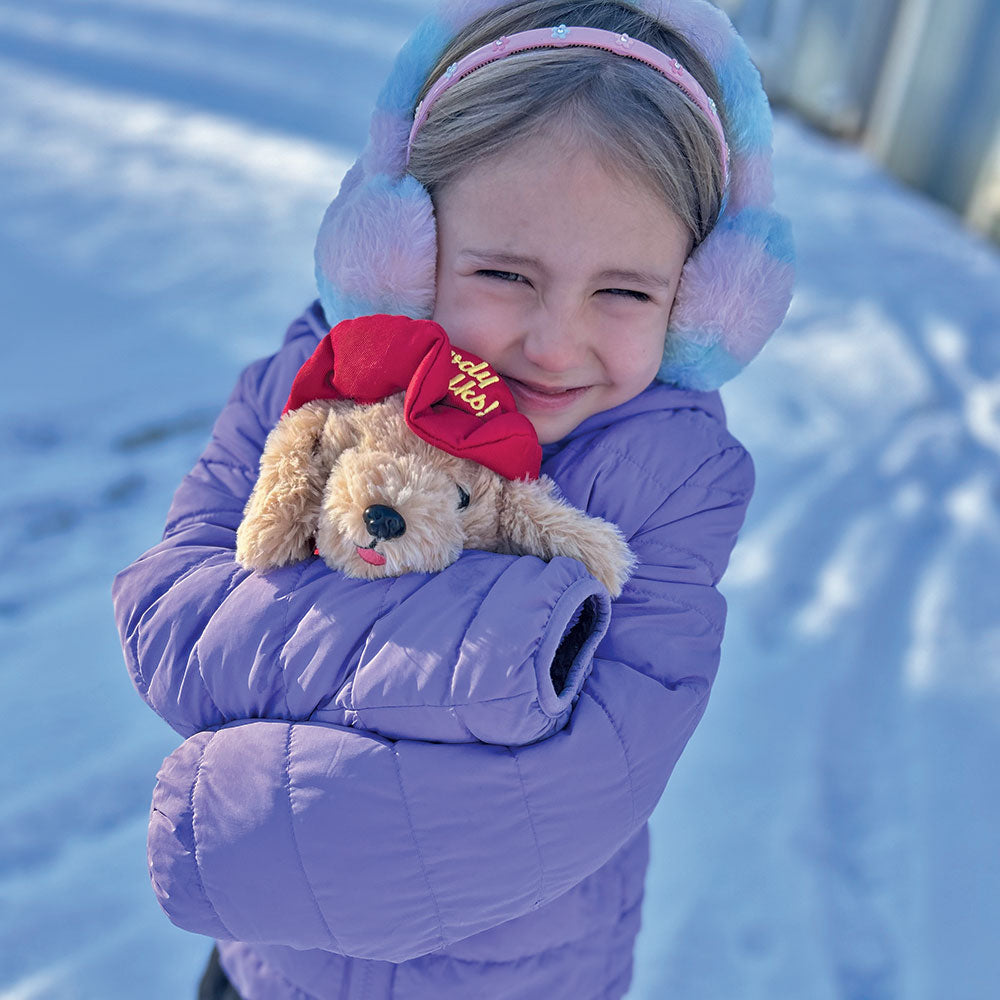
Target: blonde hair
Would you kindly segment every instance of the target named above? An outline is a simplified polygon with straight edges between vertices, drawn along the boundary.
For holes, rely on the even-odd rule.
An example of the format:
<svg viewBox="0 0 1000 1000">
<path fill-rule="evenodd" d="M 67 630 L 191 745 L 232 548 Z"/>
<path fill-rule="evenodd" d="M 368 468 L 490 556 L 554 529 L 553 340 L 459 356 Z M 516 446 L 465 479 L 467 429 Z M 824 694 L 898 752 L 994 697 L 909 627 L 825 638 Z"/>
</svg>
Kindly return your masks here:
<svg viewBox="0 0 1000 1000">
<path fill-rule="evenodd" d="M 640 62 L 599 49 L 572 48 L 523 51 L 482 67 L 445 92 L 434 105 L 414 141 L 408 171 L 434 196 L 465 170 L 516 142 L 542 133 L 574 137 L 579 145 L 600 157 L 606 168 L 639 182 L 658 194 L 688 228 L 695 248 L 712 230 L 721 209 L 723 182 L 718 139 L 706 118 L 678 87 Z M 417 99 L 421 99 L 449 65 L 480 46 L 519 31 L 566 24 L 621 32 L 655 47 L 681 62 L 718 106 L 725 130 L 726 120 L 719 84 L 706 60 L 681 35 L 629 4 L 611 0 L 518 0 L 480 16 L 453 39 L 432 70 Z"/>
</svg>

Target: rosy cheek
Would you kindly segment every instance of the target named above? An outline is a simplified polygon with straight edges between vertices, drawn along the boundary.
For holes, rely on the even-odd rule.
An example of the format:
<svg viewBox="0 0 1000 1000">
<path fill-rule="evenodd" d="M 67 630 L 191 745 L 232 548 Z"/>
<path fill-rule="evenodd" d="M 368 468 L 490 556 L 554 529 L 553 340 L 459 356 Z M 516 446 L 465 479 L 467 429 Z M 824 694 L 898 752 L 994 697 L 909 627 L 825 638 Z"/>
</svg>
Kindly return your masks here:
<svg viewBox="0 0 1000 1000">
<path fill-rule="evenodd" d="M 438 280 L 436 301 L 432 319 L 444 326 L 450 336 L 453 329 L 460 329 L 475 312 L 474 302 L 470 301 L 468 292 L 460 278 L 452 275 L 444 277 Z"/>
<path fill-rule="evenodd" d="M 666 333 L 655 329 L 638 332 L 633 336 L 622 337 L 617 342 L 618 348 L 608 360 L 609 366 L 613 366 L 615 372 L 622 381 L 647 384 L 654 378 L 662 359 Z"/>
<path fill-rule="evenodd" d="M 458 350 L 464 349 L 487 359 L 501 348 L 502 337 L 499 332 L 507 326 L 497 304 L 464 282 L 460 281 L 450 287 L 446 286 L 444 295 L 439 295 L 432 318 L 444 328 L 453 346 Z"/>
</svg>

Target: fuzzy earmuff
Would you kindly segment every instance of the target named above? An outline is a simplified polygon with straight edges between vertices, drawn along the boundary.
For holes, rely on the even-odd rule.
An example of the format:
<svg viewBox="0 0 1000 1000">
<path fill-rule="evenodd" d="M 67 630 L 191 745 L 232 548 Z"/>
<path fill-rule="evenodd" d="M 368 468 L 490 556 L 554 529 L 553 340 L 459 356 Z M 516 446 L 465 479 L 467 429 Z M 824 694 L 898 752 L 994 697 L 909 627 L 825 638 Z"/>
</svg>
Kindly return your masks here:
<svg viewBox="0 0 1000 1000">
<path fill-rule="evenodd" d="M 791 298 L 794 253 L 788 221 L 772 209 L 771 114 L 756 66 L 725 13 L 705 0 L 674 0 L 670 4 L 638 3 L 652 16 L 683 34 L 709 62 L 720 84 L 728 120 L 731 177 L 724 208 L 714 229 L 688 259 L 681 277 L 657 379 L 686 389 L 713 390 L 738 373 L 758 352 L 783 319 Z M 405 150 L 418 92 L 441 53 L 456 33 L 481 14 L 502 5 L 494 0 L 445 0 L 404 45 L 378 98 L 365 151 L 346 176 L 321 225 L 315 251 L 317 281 L 323 309 L 331 326 L 343 319 L 376 313 L 396 313 L 420 319 L 431 316 L 435 297 L 436 234 L 432 202 L 426 190 L 405 170 Z"/>
</svg>

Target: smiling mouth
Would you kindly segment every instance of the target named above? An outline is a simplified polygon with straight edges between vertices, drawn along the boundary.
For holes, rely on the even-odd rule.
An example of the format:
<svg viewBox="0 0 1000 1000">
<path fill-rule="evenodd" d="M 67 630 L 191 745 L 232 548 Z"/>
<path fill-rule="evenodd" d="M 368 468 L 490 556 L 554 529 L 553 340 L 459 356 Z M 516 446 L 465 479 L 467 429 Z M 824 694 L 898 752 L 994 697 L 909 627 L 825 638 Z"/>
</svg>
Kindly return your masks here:
<svg viewBox="0 0 1000 1000">
<path fill-rule="evenodd" d="M 367 563 L 374 566 L 384 566 L 386 563 L 386 558 L 376 551 L 374 545 L 370 546 L 363 546 L 357 545 L 356 549 L 358 556 Z"/>
<path fill-rule="evenodd" d="M 577 390 L 582 387 L 559 387 L 549 386 L 528 382 L 505 374 L 504 379 L 517 383 L 520 386 L 532 391 L 547 395 L 559 395 L 568 392 L 572 392 Z"/>
<path fill-rule="evenodd" d="M 569 387 L 565 388 L 546 386 L 525 382 L 510 376 L 504 376 L 514 394 L 522 401 L 541 408 L 557 408 L 568 405 L 585 393 L 591 387 L 585 386 Z"/>
</svg>

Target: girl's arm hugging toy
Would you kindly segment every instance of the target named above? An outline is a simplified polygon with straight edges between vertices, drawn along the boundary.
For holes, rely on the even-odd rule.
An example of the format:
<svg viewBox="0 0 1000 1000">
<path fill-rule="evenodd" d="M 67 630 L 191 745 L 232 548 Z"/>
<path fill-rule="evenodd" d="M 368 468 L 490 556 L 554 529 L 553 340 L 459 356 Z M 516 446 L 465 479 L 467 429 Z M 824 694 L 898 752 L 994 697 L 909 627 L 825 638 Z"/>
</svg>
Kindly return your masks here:
<svg viewBox="0 0 1000 1000">
<path fill-rule="evenodd" d="M 284 413 L 265 443 L 260 474 L 237 533 L 237 560 L 244 568 L 266 571 L 304 559 L 316 552 L 333 569 L 368 580 L 415 571 L 434 572 L 452 564 L 464 548 L 552 558 L 557 555 L 578 558 L 617 598 L 635 559 L 617 527 L 558 500 L 552 479 L 538 476 L 541 452 L 532 424 L 518 413 L 502 379 L 480 358 L 453 350 L 443 329 L 434 322 L 378 315 L 342 322 L 325 338 L 297 376 Z"/>
<path fill-rule="evenodd" d="M 445 953 L 464 967 L 485 953 L 504 954 L 508 921 L 528 921 L 534 946 L 560 948 L 564 933 L 601 920 L 600 869 L 617 855 L 644 872 L 648 850 L 647 821 L 705 708 L 719 659 L 726 602 L 717 590 L 754 483 L 750 456 L 726 431 L 718 397 L 659 386 L 612 416 L 582 426 L 543 466 L 567 501 L 619 525 L 638 561 L 612 614 L 608 591 L 574 558 L 541 559 L 466 549 L 443 571 L 364 580 L 333 571 L 317 557 L 259 574 L 236 563 L 237 532 L 258 476 L 266 438 L 281 416 L 294 376 L 328 331 L 316 306 L 292 327 L 279 354 L 248 367 L 215 427 L 212 443 L 175 495 L 162 541 L 116 577 L 114 595 L 127 664 L 140 694 L 187 739 L 162 763 L 153 797 L 148 847 L 154 891 L 167 915 L 180 927 L 218 939 L 224 960 L 302 982 L 346 983 L 360 975 L 353 963 L 370 960 L 373 982 L 390 974 L 382 964 L 445 960 Z M 578 649 L 561 689 L 551 680 L 558 647 L 576 628 Z M 587 964 L 565 982 L 574 995 L 589 996 Z M 615 881 L 632 908 L 641 897 L 641 880 Z M 510 995 L 516 995 L 530 969 L 511 966 Z M 644 470 L 622 491 L 622 465 Z M 654 434 L 636 434 L 636 422 L 652 422 Z M 688 442 L 676 451 L 661 448 L 669 438 Z"/>
</svg>

